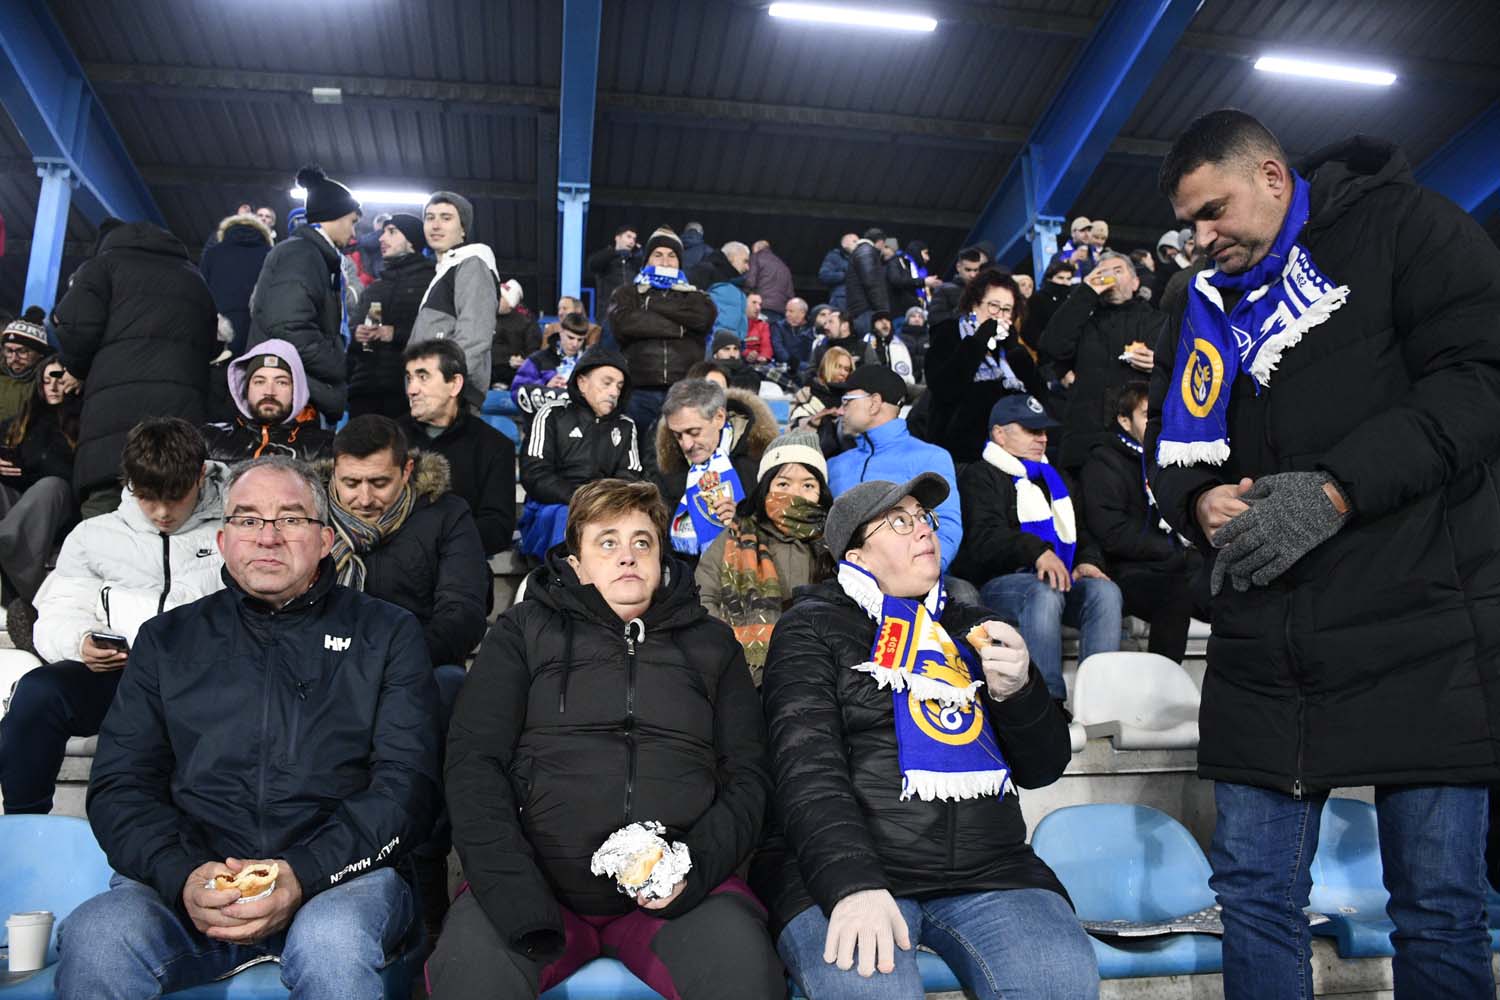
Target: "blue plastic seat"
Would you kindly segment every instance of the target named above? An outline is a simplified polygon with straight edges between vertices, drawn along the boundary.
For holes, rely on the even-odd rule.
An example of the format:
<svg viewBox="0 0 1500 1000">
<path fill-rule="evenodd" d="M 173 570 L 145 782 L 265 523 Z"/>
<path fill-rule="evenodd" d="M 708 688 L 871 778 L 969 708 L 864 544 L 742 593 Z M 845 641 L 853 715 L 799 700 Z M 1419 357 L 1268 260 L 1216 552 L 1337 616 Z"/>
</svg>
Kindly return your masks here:
<svg viewBox="0 0 1500 1000">
<path fill-rule="evenodd" d="M 917 951 L 916 959 L 924 991 L 926 994 L 960 992 L 963 988 L 958 978 L 939 955 L 925 951 Z M 791 1000 L 806 1000 L 804 996 L 794 982 L 791 982 Z"/>
<path fill-rule="evenodd" d="M 1385 910 L 1390 897 L 1383 883 L 1383 867 L 1379 849 L 1377 814 L 1374 805 L 1353 799 L 1330 797 L 1323 806 L 1318 845 L 1311 867 L 1313 885 L 1310 897 L 1310 910 L 1329 916 L 1329 922 L 1312 928 L 1314 935 L 1333 937 L 1341 958 L 1389 957 L 1395 953 L 1389 937 L 1394 927 Z"/>
<path fill-rule="evenodd" d="M 661 1000 L 660 995 L 637 978 L 621 963 L 613 959 L 599 958 L 586 964 L 566 980 L 542 994 L 540 1000 Z"/>
<path fill-rule="evenodd" d="M 487 415 L 498 415 L 510 417 L 520 415 L 521 411 L 512 398 L 508 390 L 502 389 L 490 389 L 487 393 L 481 407 L 481 413 Z"/>
<path fill-rule="evenodd" d="M 511 439 L 514 444 L 520 445 L 520 432 L 513 417 L 494 414 L 487 411 L 481 414 L 481 419 L 492 427 Z"/>
<path fill-rule="evenodd" d="M 0 880 L 0 916 L 26 911 L 50 910 L 55 919 L 45 970 L 16 983 L 0 985 L 0 993 L 7 998 L 52 997 L 57 958 L 56 926 L 82 902 L 107 889 L 111 872 L 106 857 L 98 845 L 86 820 L 73 817 L 42 815 L 0 816 L 0 856 L 5 859 L 5 877 Z"/>
<path fill-rule="evenodd" d="M 767 405 L 780 426 L 785 429 L 789 420 L 791 401 L 785 398 L 781 399 L 767 399 L 763 400 Z"/>
<path fill-rule="evenodd" d="M 1096 804 L 1066 807 L 1047 814 L 1033 834 L 1032 848 L 1051 867 L 1070 894 L 1080 920 L 1153 922 L 1196 912 L 1215 903 L 1207 881 L 1212 871 L 1199 845 L 1181 824 L 1160 811 L 1140 805 Z M 1186 933 L 1134 939 L 1092 939 L 1102 978 L 1111 979 L 1210 973 L 1222 971 L 1222 940 L 1209 934 Z"/>
</svg>

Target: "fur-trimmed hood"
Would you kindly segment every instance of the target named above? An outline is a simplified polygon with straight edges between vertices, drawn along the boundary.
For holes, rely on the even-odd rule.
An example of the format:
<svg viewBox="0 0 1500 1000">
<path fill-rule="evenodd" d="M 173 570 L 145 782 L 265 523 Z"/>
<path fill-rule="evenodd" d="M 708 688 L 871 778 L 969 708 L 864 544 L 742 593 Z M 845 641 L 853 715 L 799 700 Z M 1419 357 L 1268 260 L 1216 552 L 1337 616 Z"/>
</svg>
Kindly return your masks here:
<svg viewBox="0 0 1500 1000">
<path fill-rule="evenodd" d="M 766 403 L 756 394 L 744 389 L 729 388 L 727 392 L 726 415 L 734 430 L 731 448 L 731 458 L 747 454 L 758 461 L 767 446 L 780 432 L 779 424 Z M 664 419 L 657 422 L 656 451 L 659 471 L 668 474 L 686 471 L 686 462 Z"/>
<path fill-rule="evenodd" d="M 439 453 L 411 448 L 410 455 L 414 462 L 411 483 L 418 499 L 431 503 L 450 491 L 451 471 L 448 459 Z M 312 463 L 313 469 L 328 489 L 330 502 L 334 502 L 333 471 L 335 461 L 331 458 L 324 458 Z"/>
<path fill-rule="evenodd" d="M 274 244 L 274 238 L 272 233 L 259 218 L 252 214 L 236 214 L 224 218 L 219 224 L 217 231 L 217 236 L 220 241 L 224 241 L 230 230 L 237 227 L 246 227 L 255 231 L 265 242 L 269 246 Z"/>
</svg>

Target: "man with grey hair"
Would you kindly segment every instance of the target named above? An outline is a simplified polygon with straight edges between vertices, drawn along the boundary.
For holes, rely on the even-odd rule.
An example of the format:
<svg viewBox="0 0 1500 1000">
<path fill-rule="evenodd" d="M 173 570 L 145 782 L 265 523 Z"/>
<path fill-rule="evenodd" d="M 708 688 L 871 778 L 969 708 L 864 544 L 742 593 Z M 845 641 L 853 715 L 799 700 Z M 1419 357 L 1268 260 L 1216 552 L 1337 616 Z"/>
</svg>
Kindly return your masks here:
<svg viewBox="0 0 1500 1000">
<path fill-rule="evenodd" d="M 657 434 L 658 484 L 668 505 L 676 504 L 670 531 L 674 551 L 694 561 L 733 520 L 736 506 L 757 483 L 760 458 L 780 430 L 768 407 L 753 394 L 742 390 L 729 390 L 707 379 L 686 379 L 673 385 L 665 398 Z"/>
<path fill-rule="evenodd" d="M 691 283 L 705 292 L 713 302 L 718 312 L 712 328 L 730 330 L 743 342 L 748 331 L 748 319 L 746 313 L 746 277 L 750 264 L 750 249 L 743 242 L 729 241 L 717 250 L 710 251 L 696 269 L 689 275 Z"/>
<path fill-rule="evenodd" d="M 789 266 L 774 252 L 769 241 L 762 238 L 753 244 L 746 279 L 747 288 L 760 293 L 762 297 L 762 313 L 773 323 L 779 321 L 785 315 L 789 301 L 795 295 L 793 277 Z"/>
<path fill-rule="evenodd" d="M 1093 446 L 1110 443 L 1114 439 L 1111 395 L 1127 382 L 1150 374 L 1158 341 L 1167 327 L 1165 316 L 1135 294 L 1140 284 L 1134 263 L 1123 254 L 1108 250 L 1099 256 L 1096 264 L 1052 314 L 1040 336 L 1039 352 L 1056 366 L 1056 371 L 1077 373 L 1066 408 L 1058 465 L 1076 479 Z"/>
<path fill-rule="evenodd" d="M 774 360 L 785 365 L 795 379 L 800 368 L 808 363 L 819 331 L 809 319 L 809 304 L 800 297 L 794 297 L 786 301 L 785 315 L 771 325 L 771 337 Z"/>
<path fill-rule="evenodd" d="M 277 455 L 240 465 L 229 478 L 219 542 L 228 588 L 158 616 L 140 628 L 100 738 L 87 800 L 92 828 L 118 877 L 109 890 L 81 904 L 59 928 L 59 997 L 159 996 L 225 977 L 244 965 L 273 956 L 291 996 L 380 995 L 384 956 L 402 950 L 414 921 L 413 891 L 396 867 L 430 833 L 440 800 L 437 694 L 420 627 L 410 613 L 337 584 L 327 497 L 306 465 Z"/>
</svg>

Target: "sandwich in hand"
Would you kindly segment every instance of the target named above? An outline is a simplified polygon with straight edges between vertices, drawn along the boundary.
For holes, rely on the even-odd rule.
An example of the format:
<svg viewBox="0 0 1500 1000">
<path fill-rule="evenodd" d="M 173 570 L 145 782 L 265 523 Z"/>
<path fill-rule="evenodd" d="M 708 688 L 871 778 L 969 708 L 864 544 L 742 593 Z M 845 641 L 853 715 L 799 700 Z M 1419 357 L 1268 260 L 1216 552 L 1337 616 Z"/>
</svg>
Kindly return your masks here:
<svg viewBox="0 0 1500 1000">
<path fill-rule="evenodd" d="M 261 898 L 273 891 L 279 874 L 279 867 L 275 862 L 250 864 L 242 868 L 238 874 L 221 873 L 212 880 L 210 887 L 217 891 L 232 889 L 238 890 L 241 897 L 240 902 Z"/>
</svg>

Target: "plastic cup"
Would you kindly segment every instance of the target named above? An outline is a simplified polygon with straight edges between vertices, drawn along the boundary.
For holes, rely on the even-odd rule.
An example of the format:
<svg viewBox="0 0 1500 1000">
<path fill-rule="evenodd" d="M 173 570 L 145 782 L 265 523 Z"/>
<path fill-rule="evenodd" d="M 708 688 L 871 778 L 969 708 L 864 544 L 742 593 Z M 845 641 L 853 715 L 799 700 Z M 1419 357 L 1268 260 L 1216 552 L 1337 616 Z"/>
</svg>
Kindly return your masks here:
<svg viewBox="0 0 1500 1000">
<path fill-rule="evenodd" d="M 45 964 L 54 918 L 50 911 L 30 911 L 11 915 L 6 922 L 9 944 L 9 972 L 24 972 L 40 970 Z"/>
</svg>

